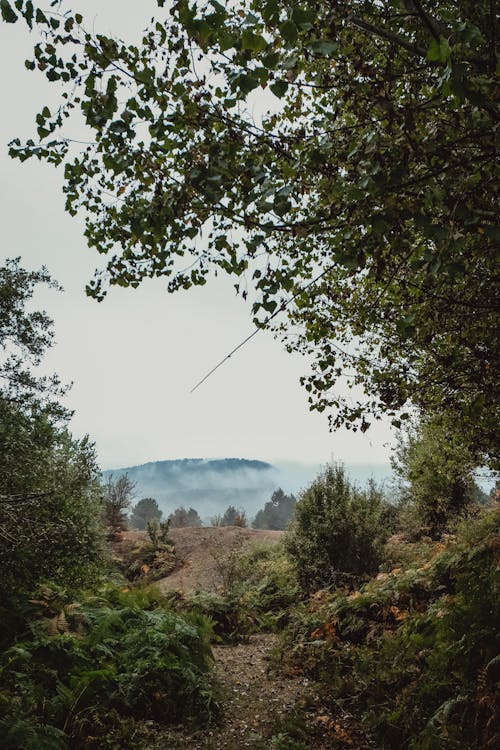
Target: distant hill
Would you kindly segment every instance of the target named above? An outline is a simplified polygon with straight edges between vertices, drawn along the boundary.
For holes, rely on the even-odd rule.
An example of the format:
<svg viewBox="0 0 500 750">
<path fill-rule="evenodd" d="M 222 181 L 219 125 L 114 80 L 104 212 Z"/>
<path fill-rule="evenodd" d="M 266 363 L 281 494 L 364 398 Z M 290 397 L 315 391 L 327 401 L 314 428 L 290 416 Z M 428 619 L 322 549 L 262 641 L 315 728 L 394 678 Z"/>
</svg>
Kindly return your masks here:
<svg viewBox="0 0 500 750">
<path fill-rule="evenodd" d="M 115 478 L 126 472 L 137 485 L 136 498 L 149 496 L 155 498 L 166 515 L 181 505 L 194 507 L 203 519 L 207 519 L 216 514 L 223 512 L 228 505 L 245 508 L 248 514 L 252 515 L 267 501 L 277 485 L 276 470 L 271 464 L 262 461 L 233 458 L 211 460 L 205 459 L 188 459 L 157 461 L 137 466 L 127 467 L 103 472 L 105 477 L 112 474 Z"/>
<path fill-rule="evenodd" d="M 308 486 L 320 469 L 320 465 L 305 465 L 294 462 L 281 463 L 274 465 L 263 461 L 234 458 L 215 459 L 189 458 L 185 459 L 156 461 L 140 465 L 104 471 L 104 478 L 112 475 L 116 478 L 126 472 L 136 484 L 136 500 L 145 497 L 154 497 L 166 516 L 181 505 L 194 507 L 205 521 L 222 512 L 230 505 L 244 508 L 250 519 L 269 500 L 274 490 L 281 486 L 285 492 L 297 494 Z M 390 476 L 390 467 L 386 465 L 359 465 L 346 465 L 349 475 L 361 485 L 370 477 L 374 477 L 379 483 Z"/>
</svg>

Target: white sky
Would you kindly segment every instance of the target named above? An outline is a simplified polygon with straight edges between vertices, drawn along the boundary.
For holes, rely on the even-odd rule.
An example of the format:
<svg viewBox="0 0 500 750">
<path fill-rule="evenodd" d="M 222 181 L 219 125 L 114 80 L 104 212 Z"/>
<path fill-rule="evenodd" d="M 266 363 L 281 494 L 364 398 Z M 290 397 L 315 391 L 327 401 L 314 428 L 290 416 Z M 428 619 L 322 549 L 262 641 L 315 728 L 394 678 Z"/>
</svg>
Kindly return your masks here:
<svg viewBox="0 0 500 750">
<path fill-rule="evenodd" d="M 188 457 L 238 457 L 323 463 L 333 458 L 350 463 L 387 463 L 391 433 L 387 424 L 376 424 L 364 435 L 343 431 L 329 433 L 326 416 L 308 411 L 306 393 L 297 382 L 308 366 L 302 357 L 288 355 L 270 334 L 261 332 L 191 396 L 188 390 L 252 330 L 250 308 L 235 296 L 231 279 L 218 279 L 204 287 L 168 296 L 162 279 L 147 283 L 140 290 L 113 289 L 101 305 L 85 297 L 84 288 L 99 260 L 96 252 L 85 247 L 81 221 L 66 214 L 61 189 L 62 171 L 30 160 L 22 165 L 7 156 L 7 142 L 15 137 L 35 137 L 34 117 L 56 94 L 41 75 L 24 70 L 24 60 L 30 56 L 30 38 L 24 24 L 8 25 L 0 22 L 0 86 L 3 116 L 0 120 L 0 230 L 2 258 L 21 256 L 24 266 L 35 269 L 44 264 L 65 289 L 64 295 L 49 290 L 36 298 L 54 320 L 57 344 L 46 357 L 46 368 L 75 383 L 66 401 L 75 412 L 71 427 L 76 436 L 89 433 L 95 441 L 103 469 L 155 460 Z M 154 1 L 81 0 L 74 5 L 97 29 L 135 40 L 157 6 Z"/>
</svg>

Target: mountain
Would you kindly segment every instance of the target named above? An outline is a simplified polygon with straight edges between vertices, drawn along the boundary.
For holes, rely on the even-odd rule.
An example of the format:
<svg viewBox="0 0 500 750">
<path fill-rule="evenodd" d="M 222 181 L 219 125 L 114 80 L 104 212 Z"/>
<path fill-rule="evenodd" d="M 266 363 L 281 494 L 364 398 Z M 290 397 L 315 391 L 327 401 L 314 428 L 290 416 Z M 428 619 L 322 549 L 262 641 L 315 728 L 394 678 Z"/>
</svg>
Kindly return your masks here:
<svg viewBox="0 0 500 750">
<path fill-rule="evenodd" d="M 277 486 L 276 469 L 270 464 L 262 461 L 233 458 L 211 460 L 207 459 L 187 459 L 159 461 L 103 472 L 105 478 L 112 475 L 116 478 L 125 473 L 136 483 L 136 498 L 147 497 L 154 497 L 166 516 L 180 505 L 196 508 L 202 518 L 207 519 L 224 511 L 229 504 L 245 509 L 249 515 L 254 514 L 269 497 Z"/>
<path fill-rule="evenodd" d="M 145 497 L 154 497 L 166 516 L 181 505 L 195 508 L 205 521 L 225 511 L 229 504 L 244 509 L 250 519 L 269 500 L 274 490 L 281 486 L 285 492 L 297 494 L 308 486 L 321 469 L 321 465 L 309 465 L 292 462 L 272 464 L 262 461 L 237 458 L 213 459 L 190 458 L 186 459 L 157 461 L 103 472 L 105 479 L 111 475 L 115 478 L 126 473 L 136 484 L 135 500 Z M 353 465 L 345 466 L 352 479 L 362 486 L 370 476 L 380 482 L 390 478 L 390 467 L 386 465 Z"/>
</svg>

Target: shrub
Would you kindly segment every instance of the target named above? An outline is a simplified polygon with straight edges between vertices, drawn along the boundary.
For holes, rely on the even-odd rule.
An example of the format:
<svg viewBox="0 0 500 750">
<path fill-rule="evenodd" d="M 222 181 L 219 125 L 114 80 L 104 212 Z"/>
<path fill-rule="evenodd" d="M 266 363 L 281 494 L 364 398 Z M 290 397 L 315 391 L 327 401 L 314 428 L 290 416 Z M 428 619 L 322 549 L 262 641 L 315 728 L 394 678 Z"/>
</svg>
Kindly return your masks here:
<svg viewBox="0 0 500 750">
<path fill-rule="evenodd" d="M 333 709 L 340 704 L 361 719 L 382 750 L 398 750 L 403 747 L 419 750 L 480 750 L 499 746 L 497 682 L 500 675 L 498 622 L 500 618 L 497 566 L 499 548 L 500 512 L 486 512 L 478 519 L 463 523 L 456 539 L 451 537 L 444 543 L 410 546 L 416 553 L 414 559 L 409 553 L 403 566 L 379 575 L 357 592 L 318 592 L 307 603 L 296 609 L 287 632 L 284 653 L 299 668 L 323 680 L 325 696 Z"/>
<path fill-rule="evenodd" d="M 116 735 L 122 722 L 129 720 L 152 719 L 167 723 L 183 721 L 206 721 L 210 716 L 215 702 L 207 677 L 211 662 L 210 637 L 210 621 L 198 614 L 179 615 L 166 607 L 165 602 L 157 592 L 136 590 L 130 592 L 110 588 L 82 603 L 60 603 L 56 596 L 38 600 L 45 616 L 32 623 L 31 634 L 5 651 L 1 659 L 0 727 L 5 748 L 44 747 L 50 748 L 106 746 L 110 733 Z M 135 747 L 133 732 L 129 732 L 130 746 Z M 128 746 L 124 737 L 121 747 Z"/>
<path fill-rule="evenodd" d="M 406 505 L 407 527 L 414 537 L 425 535 L 438 539 L 458 517 L 463 516 L 474 501 L 481 497 L 481 492 L 474 480 L 474 471 L 477 467 L 475 458 L 448 427 L 435 421 L 422 420 L 418 425 L 408 428 L 405 435 L 400 439 L 392 460 L 393 468 L 400 480 L 400 497 Z"/>
<path fill-rule="evenodd" d="M 370 482 L 367 490 L 360 490 L 351 484 L 342 465 L 329 465 L 302 495 L 297 503 L 294 520 L 285 535 L 285 545 L 295 564 L 300 585 L 304 591 L 310 591 L 334 584 L 341 585 L 353 585 L 360 577 L 376 571 L 381 559 L 381 553 L 385 532 L 381 523 L 382 497 L 374 482 Z"/>
<path fill-rule="evenodd" d="M 234 642 L 254 632 L 283 629 L 288 620 L 288 609 L 296 601 L 298 594 L 298 586 L 293 567 L 281 544 L 261 544 L 254 545 L 244 552 L 236 550 L 221 560 L 220 570 L 224 584 L 222 590 L 216 593 L 200 592 L 188 597 L 178 596 L 175 605 L 181 611 L 196 611 L 210 617 L 214 623 L 214 631 L 218 638 L 228 642 Z"/>
</svg>

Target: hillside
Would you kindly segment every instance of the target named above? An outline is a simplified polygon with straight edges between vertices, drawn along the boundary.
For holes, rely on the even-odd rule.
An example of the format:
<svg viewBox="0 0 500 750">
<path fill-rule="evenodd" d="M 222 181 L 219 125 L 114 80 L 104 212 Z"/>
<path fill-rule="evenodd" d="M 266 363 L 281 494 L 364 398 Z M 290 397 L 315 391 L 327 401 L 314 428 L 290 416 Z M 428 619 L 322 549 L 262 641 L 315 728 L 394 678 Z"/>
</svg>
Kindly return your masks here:
<svg viewBox="0 0 500 750">
<path fill-rule="evenodd" d="M 166 516 L 179 506 L 194 507 L 205 521 L 224 511 L 228 505 L 244 508 L 250 518 L 269 500 L 273 492 L 280 486 L 287 493 L 297 494 L 310 484 L 321 468 L 319 464 L 304 464 L 297 462 L 288 462 L 272 464 L 264 461 L 235 458 L 212 459 L 186 458 L 175 460 L 164 460 L 103 471 L 104 478 L 112 476 L 116 478 L 126 473 L 136 484 L 136 498 L 154 497 Z M 368 478 L 373 477 L 379 482 L 386 480 L 390 477 L 391 471 L 389 465 L 363 464 L 348 465 L 350 475 L 360 484 L 364 484 Z"/>
<path fill-rule="evenodd" d="M 189 593 L 199 590 L 214 592 L 220 588 L 223 583 L 223 565 L 231 553 L 243 553 L 255 543 L 276 543 L 281 539 L 283 532 L 279 531 L 259 530 L 229 526 L 221 527 L 196 528 L 190 527 L 170 529 L 169 535 L 175 547 L 176 561 L 175 570 L 167 577 L 154 583 L 164 592 L 176 590 Z M 139 541 L 148 539 L 146 532 L 130 531 L 124 533 L 121 541 L 115 545 L 115 551 L 120 556 Z"/>
<path fill-rule="evenodd" d="M 166 516 L 180 505 L 188 507 L 193 506 L 205 520 L 221 512 L 230 504 L 244 508 L 250 513 L 255 512 L 270 496 L 277 485 L 276 469 L 270 464 L 262 461 L 232 458 L 214 460 L 193 458 L 189 459 L 156 461 L 137 466 L 127 467 L 103 472 L 104 477 L 114 476 L 115 478 L 125 473 L 136 483 L 136 498 L 149 496 L 155 498 Z"/>
</svg>

